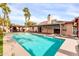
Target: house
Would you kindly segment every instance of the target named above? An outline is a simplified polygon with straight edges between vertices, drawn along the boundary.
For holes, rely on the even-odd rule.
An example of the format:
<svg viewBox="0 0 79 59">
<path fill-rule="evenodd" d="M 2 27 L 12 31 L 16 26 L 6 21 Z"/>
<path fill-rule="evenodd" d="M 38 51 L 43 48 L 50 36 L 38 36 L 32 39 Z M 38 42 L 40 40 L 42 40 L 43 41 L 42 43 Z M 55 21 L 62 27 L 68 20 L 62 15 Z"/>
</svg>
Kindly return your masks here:
<svg viewBox="0 0 79 59">
<path fill-rule="evenodd" d="M 62 24 L 62 35 L 68 36 L 72 36 L 73 34 L 73 22 L 64 22 L 66 23 Z"/>
<path fill-rule="evenodd" d="M 63 35 L 73 37 L 71 36 L 78 37 L 79 37 L 79 17 L 77 17 L 72 21 L 68 21 L 63 24 L 62 25 L 62 33 Z"/>
<path fill-rule="evenodd" d="M 44 21 L 37 25 L 31 26 L 29 27 L 29 31 L 32 32 L 47 33 L 48 34 L 61 34 L 61 24 L 65 21 L 58 21 L 54 19 L 52 21 L 50 13 L 47 17 L 47 21 Z"/>
<path fill-rule="evenodd" d="M 50 13 L 47 18 L 47 21 L 44 21 L 37 25 L 31 26 L 29 27 L 29 31 L 32 32 L 44 33 L 49 34 L 58 34 L 67 36 L 72 37 L 72 36 L 77 37 L 79 37 L 79 17 L 77 17 L 72 21 L 59 21 L 55 19 L 52 19 L 52 21 L 50 15 L 51 17 Z"/>
</svg>

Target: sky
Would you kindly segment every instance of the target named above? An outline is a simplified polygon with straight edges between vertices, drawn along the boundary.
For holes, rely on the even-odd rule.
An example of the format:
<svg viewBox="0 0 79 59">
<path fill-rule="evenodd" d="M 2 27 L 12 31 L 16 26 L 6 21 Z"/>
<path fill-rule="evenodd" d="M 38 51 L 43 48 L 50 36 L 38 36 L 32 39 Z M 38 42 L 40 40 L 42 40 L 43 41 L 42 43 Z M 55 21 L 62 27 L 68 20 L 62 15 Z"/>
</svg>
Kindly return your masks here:
<svg viewBox="0 0 79 59">
<path fill-rule="evenodd" d="M 11 22 L 12 23 L 17 24 L 24 25 L 25 20 L 24 15 L 23 8 L 27 7 L 29 10 L 31 14 L 31 19 L 29 20 L 35 21 L 33 22 L 39 23 L 43 21 L 46 21 L 47 19 L 48 14 L 51 14 L 52 19 L 55 19 L 65 21 L 70 21 L 74 19 L 75 17 L 79 16 L 79 4 L 77 3 L 72 4 L 74 3 L 8 3 L 9 8 L 10 6 L 11 12 L 9 15 Z M 0 16 L 2 14 L 2 10 L 0 8 Z"/>
</svg>

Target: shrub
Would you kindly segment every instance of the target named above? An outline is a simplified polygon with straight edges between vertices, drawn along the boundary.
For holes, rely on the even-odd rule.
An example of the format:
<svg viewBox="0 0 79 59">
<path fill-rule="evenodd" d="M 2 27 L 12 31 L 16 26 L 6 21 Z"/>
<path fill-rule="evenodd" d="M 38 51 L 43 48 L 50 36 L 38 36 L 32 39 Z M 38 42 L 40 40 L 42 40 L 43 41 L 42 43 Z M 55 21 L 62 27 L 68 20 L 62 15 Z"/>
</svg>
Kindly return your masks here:
<svg viewBox="0 0 79 59">
<path fill-rule="evenodd" d="M 0 56 L 4 55 L 3 54 L 3 32 L 1 28 L 0 29 Z"/>
<path fill-rule="evenodd" d="M 1 28 L 0 29 L 0 35 L 3 35 L 3 32 Z"/>
</svg>

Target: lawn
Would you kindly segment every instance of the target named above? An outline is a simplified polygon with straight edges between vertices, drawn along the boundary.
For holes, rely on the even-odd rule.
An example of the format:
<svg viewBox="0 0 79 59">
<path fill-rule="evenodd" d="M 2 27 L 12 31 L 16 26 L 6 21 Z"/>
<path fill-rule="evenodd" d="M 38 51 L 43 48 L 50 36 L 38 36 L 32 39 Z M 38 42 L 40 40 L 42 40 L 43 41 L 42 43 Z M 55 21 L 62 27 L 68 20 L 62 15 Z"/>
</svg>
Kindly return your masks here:
<svg viewBox="0 0 79 59">
<path fill-rule="evenodd" d="M 0 56 L 4 55 L 3 54 L 3 33 L 0 28 Z"/>
<path fill-rule="evenodd" d="M 3 35 L 0 35 L 0 56 L 4 55 L 3 54 Z"/>
</svg>

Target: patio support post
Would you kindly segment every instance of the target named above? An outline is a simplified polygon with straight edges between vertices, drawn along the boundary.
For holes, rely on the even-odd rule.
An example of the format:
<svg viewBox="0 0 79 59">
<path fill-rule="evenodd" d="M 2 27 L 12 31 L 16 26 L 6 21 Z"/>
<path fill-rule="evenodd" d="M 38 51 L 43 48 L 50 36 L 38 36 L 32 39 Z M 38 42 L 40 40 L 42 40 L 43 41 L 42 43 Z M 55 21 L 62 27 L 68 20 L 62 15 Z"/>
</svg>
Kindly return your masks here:
<svg viewBox="0 0 79 59">
<path fill-rule="evenodd" d="M 60 23 L 60 36 L 62 33 L 62 25 Z"/>
</svg>

